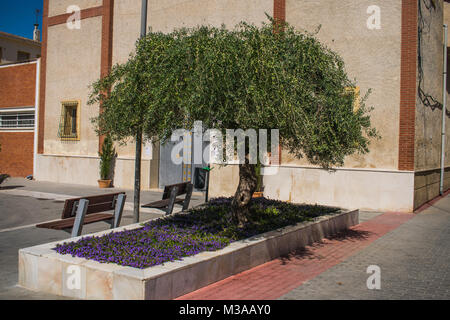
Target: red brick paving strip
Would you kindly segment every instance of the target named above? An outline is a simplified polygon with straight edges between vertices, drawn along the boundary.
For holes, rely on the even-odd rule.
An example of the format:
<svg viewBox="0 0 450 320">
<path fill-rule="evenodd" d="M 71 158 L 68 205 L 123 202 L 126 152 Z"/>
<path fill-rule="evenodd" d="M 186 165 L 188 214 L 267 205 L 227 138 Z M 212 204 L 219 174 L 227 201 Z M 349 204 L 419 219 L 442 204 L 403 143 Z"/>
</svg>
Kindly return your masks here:
<svg viewBox="0 0 450 320">
<path fill-rule="evenodd" d="M 347 232 L 307 247 L 286 257 L 279 258 L 259 266 L 235 275 L 193 292 L 177 298 L 177 300 L 272 300 L 278 298 L 339 263 L 366 247 L 374 241 L 403 224 L 414 216 L 413 214 L 397 213 L 386 213 L 353 227 Z"/>
</svg>

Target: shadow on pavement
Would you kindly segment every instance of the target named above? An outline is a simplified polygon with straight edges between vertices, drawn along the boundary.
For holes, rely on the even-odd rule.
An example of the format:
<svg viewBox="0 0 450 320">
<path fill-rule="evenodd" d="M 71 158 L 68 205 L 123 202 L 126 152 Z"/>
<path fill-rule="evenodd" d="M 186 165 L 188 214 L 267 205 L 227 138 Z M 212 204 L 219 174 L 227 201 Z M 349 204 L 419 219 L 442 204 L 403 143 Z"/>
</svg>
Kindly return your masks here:
<svg viewBox="0 0 450 320">
<path fill-rule="evenodd" d="M 20 185 L 12 185 L 10 186 L 5 186 L 1 187 L 0 185 L 0 190 L 7 190 L 21 188 L 26 186 Z"/>
<path fill-rule="evenodd" d="M 319 248 L 329 244 L 330 241 L 336 242 L 351 241 L 359 241 L 367 239 L 373 232 L 354 230 L 349 229 L 332 236 L 327 237 L 304 248 L 298 249 L 292 252 L 287 255 L 281 256 L 279 259 L 282 265 L 286 264 L 290 261 L 294 260 L 311 259 L 317 259 L 319 260 L 325 258 L 319 254 L 315 253 L 313 249 Z"/>
</svg>

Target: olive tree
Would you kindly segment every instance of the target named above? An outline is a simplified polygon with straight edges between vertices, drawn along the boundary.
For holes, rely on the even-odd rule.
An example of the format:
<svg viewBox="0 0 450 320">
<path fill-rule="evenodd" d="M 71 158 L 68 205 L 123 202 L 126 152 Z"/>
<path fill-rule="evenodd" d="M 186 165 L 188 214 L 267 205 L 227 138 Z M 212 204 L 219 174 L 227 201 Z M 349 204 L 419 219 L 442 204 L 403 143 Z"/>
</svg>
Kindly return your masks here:
<svg viewBox="0 0 450 320">
<path fill-rule="evenodd" d="M 370 125 L 370 109 L 365 106 L 366 96 L 361 99 L 348 90 L 356 87 L 356 83 L 347 77 L 343 60 L 334 52 L 323 45 L 311 34 L 298 31 L 286 24 L 275 32 L 273 21 L 258 27 L 243 22 L 231 30 L 205 26 L 189 29 L 180 29 L 168 34 L 151 33 L 137 42 L 135 52 L 125 64 L 114 67 L 110 75 L 95 84 L 91 99 L 103 102 L 104 110 L 95 121 L 99 132 L 108 133 L 117 141 L 134 135 L 134 127 L 139 126 L 147 139 L 165 141 L 176 128 L 192 129 L 195 121 L 202 121 L 205 128 L 222 130 L 229 129 L 278 129 L 282 148 L 298 158 L 306 158 L 310 163 L 327 168 L 342 165 L 346 156 L 357 152 L 367 153 L 371 137 L 377 137 L 377 131 Z M 239 165 L 239 182 L 232 204 L 232 215 L 235 221 L 241 225 L 246 224 L 248 217 L 248 206 L 257 186 L 256 164 L 249 162 L 248 153 Z M 109 95 L 101 94 L 109 87 L 113 88 Z M 360 107 L 356 110 L 354 106 L 357 98 Z"/>
</svg>

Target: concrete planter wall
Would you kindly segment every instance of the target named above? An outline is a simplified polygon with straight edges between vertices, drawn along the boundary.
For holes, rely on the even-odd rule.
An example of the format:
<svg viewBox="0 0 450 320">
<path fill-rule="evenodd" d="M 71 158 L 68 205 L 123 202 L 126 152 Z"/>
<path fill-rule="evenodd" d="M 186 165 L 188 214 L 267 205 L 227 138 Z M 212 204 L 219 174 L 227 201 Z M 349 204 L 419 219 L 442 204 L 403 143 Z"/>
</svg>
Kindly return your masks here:
<svg viewBox="0 0 450 320">
<path fill-rule="evenodd" d="M 344 230 L 359 223 L 359 210 L 355 210 L 321 217 L 313 222 L 302 223 L 262 234 L 251 238 L 233 243 L 223 249 L 213 252 L 205 252 L 185 258 L 181 261 L 171 262 L 144 269 L 139 269 L 111 264 L 103 264 L 95 261 L 58 254 L 51 249 L 57 244 L 68 241 L 60 241 L 32 247 L 19 250 L 19 285 L 28 289 L 75 298 L 88 299 L 172 299 L 193 291 L 233 275 L 264 263 Z M 141 227 L 140 223 L 115 229 L 114 231 L 127 230 Z M 112 231 L 108 230 L 93 234 L 98 236 Z M 82 237 L 70 239 L 74 241 Z"/>
</svg>

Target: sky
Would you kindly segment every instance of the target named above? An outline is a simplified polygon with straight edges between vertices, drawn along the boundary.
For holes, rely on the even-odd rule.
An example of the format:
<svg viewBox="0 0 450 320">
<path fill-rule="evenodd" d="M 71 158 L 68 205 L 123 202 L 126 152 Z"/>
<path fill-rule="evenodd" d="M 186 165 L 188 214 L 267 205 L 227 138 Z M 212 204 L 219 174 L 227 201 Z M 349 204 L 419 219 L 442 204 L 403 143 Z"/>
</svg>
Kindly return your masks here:
<svg viewBox="0 0 450 320">
<path fill-rule="evenodd" d="M 0 13 L 0 31 L 9 33 L 27 38 L 32 39 L 33 35 L 34 25 L 36 22 L 36 8 L 40 11 L 38 19 L 39 29 L 42 30 L 42 20 L 43 0 L 1 0 Z"/>
</svg>

